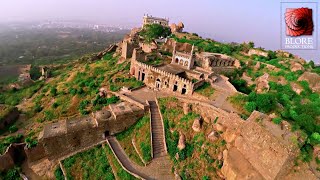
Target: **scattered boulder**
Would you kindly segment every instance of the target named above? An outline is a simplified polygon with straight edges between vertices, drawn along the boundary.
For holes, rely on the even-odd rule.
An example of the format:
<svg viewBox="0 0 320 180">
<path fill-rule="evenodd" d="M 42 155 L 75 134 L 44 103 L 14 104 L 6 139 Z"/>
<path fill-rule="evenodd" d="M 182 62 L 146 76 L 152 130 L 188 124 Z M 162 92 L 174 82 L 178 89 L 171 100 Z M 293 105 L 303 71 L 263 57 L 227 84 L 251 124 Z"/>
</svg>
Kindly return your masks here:
<svg viewBox="0 0 320 180">
<path fill-rule="evenodd" d="M 188 103 L 184 103 L 183 106 L 183 111 L 185 115 L 189 113 L 191 110 L 190 105 Z"/>
<path fill-rule="evenodd" d="M 218 140 L 218 133 L 216 131 L 212 131 L 208 136 L 208 139 L 213 142 L 217 140 Z"/>
<path fill-rule="evenodd" d="M 200 132 L 201 130 L 201 118 L 196 118 L 193 123 L 192 128 L 195 132 Z"/>
<path fill-rule="evenodd" d="M 107 90 L 104 88 L 100 88 L 99 91 L 99 96 L 102 97 L 106 97 L 107 95 Z"/>
<path fill-rule="evenodd" d="M 179 150 L 183 150 L 186 146 L 185 144 L 186 140 L 186 138 L 184 134 L 180 132 L 180 138 L 179 136 L 178 146 L 177 146 Z"/>
</svg>

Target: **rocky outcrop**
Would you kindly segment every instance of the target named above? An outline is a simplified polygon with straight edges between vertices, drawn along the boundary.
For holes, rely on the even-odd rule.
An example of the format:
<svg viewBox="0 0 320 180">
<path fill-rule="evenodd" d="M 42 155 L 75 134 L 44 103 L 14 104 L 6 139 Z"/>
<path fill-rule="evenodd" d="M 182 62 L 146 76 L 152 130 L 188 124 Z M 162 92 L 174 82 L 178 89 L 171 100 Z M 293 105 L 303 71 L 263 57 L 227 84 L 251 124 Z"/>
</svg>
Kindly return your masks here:
<svg viewBox="0 0 320 180">
<path fill-rule="evenodd" d="M 268 82 L 269 75 L 270 74 L 266 73 L 265 74 L 256 79 L 256 89 L 257 93 L 261 93 L 265 91 L 269 91 L 270 87 L 269 86 L 269 80 Z"/>
<path fill-rule="evenodd" d="M 170 25 L 170 28 L 172 33 L 177 32 L 182 32 L 184 27 L 184 24 L 181 22 L 177 23 L 179 24 L 174 24 L 174 23 Z"/>
<path fill-rule="evenodd" d="M 304 68 L 300 63 L 296 62 L 293 62 L 293 60 L 290 64 L 290 70 L 293 72 L 299 71 L 299 70 L 303 71 L 304 69 Z"/>
<path fill-rule="evenodd" d="M 257 49 L 250 49 L 248 53 L 248 56 L 254 55 L 265 56 L 263 57 L 268 57 L 268 53 L 264 51 Z"/>
<path fill-rule="evenodd" d="M 306 81 L 308 82 L 311 89 L 315 92 L 320 92 L 320 75 L 319 75 L 316 73 L 308 72 L 304 72 L 298 79 L 298 81 Z"/>
</svg>

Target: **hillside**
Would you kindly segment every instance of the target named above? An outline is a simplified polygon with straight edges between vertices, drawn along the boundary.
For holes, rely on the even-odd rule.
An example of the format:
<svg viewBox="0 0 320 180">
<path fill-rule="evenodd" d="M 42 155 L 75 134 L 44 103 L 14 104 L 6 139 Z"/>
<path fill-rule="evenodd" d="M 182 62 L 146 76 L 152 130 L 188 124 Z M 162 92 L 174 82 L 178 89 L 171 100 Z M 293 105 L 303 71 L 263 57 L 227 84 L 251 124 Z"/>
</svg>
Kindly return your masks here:
<svg viewBox="0 0 320 180">
<path fill-rule="evenodd" d="M 0 103 L 18 107 L 22 117 L 6 127 L 10 128 L 1 133 L 0 143 L 3 152 L 11 143 L 25 142 L 29 149 L 37 148 L 47 126 L 68 119 L 80 119 L 91 115 L 99 125 L 95 114 L 102 109 L 112 109 L 111 104 L 119 105 L 119 110 L 129 112 L 121 103 L 126 101 L 146 107 L 151 107 L 149 102 L 155 102 L 158 111 L 144 110 L 144 117 L 139 119 L 136 124 L 116 135 L 116 140 L 111 141 L 106 137 L 107 143 L 95 148 L 67 158 L 62 161 L 67 173 L 67 177 L 88 177 L 92 171 L 90 156 L 100 162 L 96 166 L 99 173 L 95 177 L 121 178 L 115 171 L 121 171 L 124 177 L 133 178 L 127 172 L 137 177 L 141 175 L 129 170 L 124 171 L 119 165 L 122 160 L 114 161 L 114 155 L 118 158 L 128 158 L 137 165 L 135 170 L 142 172 L 142 176 L 159 177 L 159 173 L 171 173 L 168 177 L 174 175 L 182 179 L 221 179 L 233 177 L 241 178 L 249 174 L 256 178 L 269 179 L 297 177 L 319 177 L 320 109 L 320 85 L 318 80 L 320 76 L 320 67 L 315 67 L 312 61 L 308 62 L 298 57 L 283 51 L 268 51 L 261 48 L 255 48 L 253 42 L 238 44 L 226 44 L 209 39 L 205 39 L 194 33 L 189 33 L 159 25 L 145 25 L 144 28 L 134 29 L 109 52 L 100 52 L 101 58 L 93 60 L 92 56 L 86 56 L 63 65 L 49 66 L 51 76 L 17 89 L 3 90 L 0 96 Z M 171 166 L 165 167 L 155 165 L 159 159 L 154 157 L 153 141 L 165 141 L 166 158 L 160 160 Z M 121 157 L 109 150 L 115 148 L 114 141 L 118 143 L 127 157 Z M 163 127 L 164 137 L 153 137 L 153 128 Z M 151 127 L 155 116 L 160 118 L 162 124 Z M 265 167 L 272 168 L 272 172 L 267 172 Z M 88 48 L 88 52 L 100 51 Z M 52 175 L 53 172 L 48 172 L 41 175 Z M 58 177 L 63 176 L 58 168 Z M 51 164 L 58 165 L 54 159 Z M 160 170 L 152 173 L 153 168 Z M 103 136 L 109 136 L 108 130 Z M 108 171 L 101 171 L 104 166 Z M 308 175 L 302 174 L 304 170 Z M 137 147 L 133 146 L 135 141 Z"/>
</svg>

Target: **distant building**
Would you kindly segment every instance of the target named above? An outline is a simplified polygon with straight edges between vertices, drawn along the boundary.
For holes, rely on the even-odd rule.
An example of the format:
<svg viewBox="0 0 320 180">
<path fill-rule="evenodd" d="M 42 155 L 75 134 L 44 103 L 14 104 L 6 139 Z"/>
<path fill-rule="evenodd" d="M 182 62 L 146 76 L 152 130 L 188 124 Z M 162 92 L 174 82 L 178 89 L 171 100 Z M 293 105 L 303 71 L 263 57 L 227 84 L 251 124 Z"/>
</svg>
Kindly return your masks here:
<svg viewBox="0 0 320 180">
<path fill-rule="evenodd" d="M 143 27 L 148 24 L 159 24 L 163 26 L 169 26 L 169 19 L 156 17 L 150 16 L 148 15 L 144 15 L 143 18 Z"/>
</svg>

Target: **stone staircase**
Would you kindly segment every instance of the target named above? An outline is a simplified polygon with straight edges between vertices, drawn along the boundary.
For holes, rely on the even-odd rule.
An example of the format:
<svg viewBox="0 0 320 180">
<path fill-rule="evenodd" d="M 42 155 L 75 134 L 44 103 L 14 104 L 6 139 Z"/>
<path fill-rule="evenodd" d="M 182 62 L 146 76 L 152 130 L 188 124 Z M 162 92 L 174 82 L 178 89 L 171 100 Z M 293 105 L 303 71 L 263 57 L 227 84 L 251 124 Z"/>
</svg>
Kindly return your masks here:
<svg viewBox="0 0 320 180">
<path fill-rule="evenodd" d="M 153 154 L 153 158 L 156 158 L 164 156 L 167 154 L 166 151 L 166 145 L 164 141 L 164 137 L 165 137 L 164 133 L 164 129 L 159 109 L 155 101 L 149 101 L 151 115 L 152 141 Z"/>
</svg>

